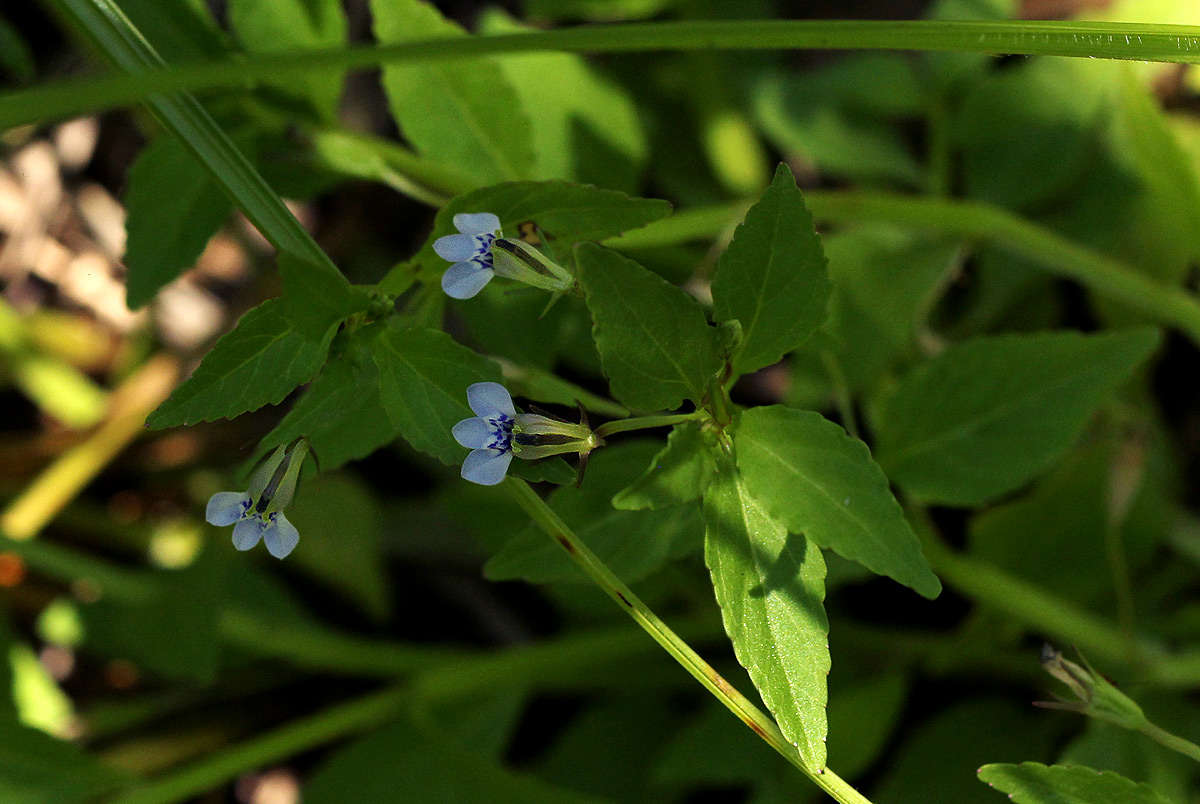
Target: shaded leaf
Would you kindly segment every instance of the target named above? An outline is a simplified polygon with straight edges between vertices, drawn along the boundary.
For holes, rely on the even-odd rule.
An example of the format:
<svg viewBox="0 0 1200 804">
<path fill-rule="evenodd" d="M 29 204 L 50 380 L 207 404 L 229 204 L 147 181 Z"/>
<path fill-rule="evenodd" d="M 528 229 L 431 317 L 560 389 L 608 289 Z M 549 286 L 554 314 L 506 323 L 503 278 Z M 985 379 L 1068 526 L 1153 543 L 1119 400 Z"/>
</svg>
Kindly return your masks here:
<svg viewBox="0 0 1200 804">
<path fill-rule="evenodd" d="M 383 83 L 392 112 L 404 135 L 423 156 L 452 165 L 478 178 L 479 184 L 530 177 L 534 161 L 531 125 L 513 88 L 495 60 L 481 59 L 464 62 L 435 62 L 384 65 Z M 459 26 L 443 18 L 433 6 L 419 0 L 372 0 L 373 31 L 378 42 L 383 45 L 466 35 Z"/>
<path fill-rule="evenodd" d="M 595 799 L 552 786 L 532 776 L 515 772 L 483 757 L 476 751 L 458 746 L 436 733 L 422 729 L 409 722 L 400 722 L 386 727 L 339 750 L 313 772 L 305 784 L 305 800 L 308 804 L 341 803 L 350 799 L 362 802 L 394 801 L 399 791 L 405 799 L 416 801 L 457 802 L 487 801 L 499 804 L 525 804 L 530 801 L 581 804 Z"/>
<path fill-rule="evenodd" d="M 927 598 L 935 598 L 942 587 L 921 552 L 920 545 L 889 488 L 887 479 L 872 459 L 867 446 L 815 412 L 772 406 L 746 410 L 735 424 L 734 441 L 738 463 L 751 493 L 792 532 L 803 533 L 815 542 L 911 588 Z"/>
<path fill-rule="evenodd" d="M 982 337 L 952 347 L 909 373 L 883 403 L 878 419 L 880 462 L 894 481 L 923 501 L 957 505 L 976 505 L 1014 489 L 1041 473 L 1070 447 L 1094 411 L 1157 347 L 1161 338 L 1156 330 L 1141 329 L 1087 336 L 1072 332 Z"/>
<path fill-rule="evenodd" d="M 165 574 L 159 587 L 146 597 L 135 601 L 121 600 L 107 596 L 80 608 L 84 627 L 84 649 L 104 657 L 128 660 L 148 671 L 168 678 L 207 683 L 215 679 L 220 656 L 220 644 L 217 629 L 225 592 L 226 564 L 218 550 L 234 550 L 228 541 L 228 530 L 224 530 L 220 545 L 211 545 L 188 567 Z"/>
<path fill-rule="evenodd" d="M 90 802 L 119 788 L 130 781 L 127 775 L 101 763 L 86 754 L 77 746 L 69 742 L 56 739 L 34 729 L 24 727 L 6 716 L 0 718 L 0 799 L 9 804 L 41 804 L 52 801 L 57 803 Z"/>
<path fill-rule="evenodd" d="M 687 398 L 700 403 L 720 366 L 714 329 L 709 326 L 700 305 L 687 294 L 624 256 L 594 244 L 582 244 L 577 248 L 578 276 L 593 318 L 594 339 L 615 397 L 634 410 L 676 409 Z"/>
<path fill-rule="evenodd" d="M 671 206 L 667 201 L 634 197 L 618 191 L 562 181 L 507 182 L 477 189 L 455 197 L 439 210 L 430 236 L 418 259 L 424 267 L 436 266 L 439 273 L 447 263 L 433 253 L 432 243 L 439 237 L 456 233 L 452 217 L 458 213 L 491 212 L 499 217 L 505 237 L 518 237 L 524 234 L 522 224 L 535 224 L 545 242 L 538 247 L 549 256 L 563 263 L 573 257 L 571 248 L 576 242 L 602 240 L 645 225 L 670 214 Z"/>
<path fill-rule="evenodd" d="M 648 467 L 634 482 L 617 493 L 612 500 L 613 507 L 623 510 L 657 510 L 698 500 L 715 473 L 715 465 L 707 444 L 698 425 L 690 423 L 676 426 L 669 435 L 666 446 L 652 458 Z"/>
<path fill-rule="evenodd" d="M 301 436 L 307 437 L 323 471 L 330 471 L 351 460 L 362 458 L 396 438 L 398 432 L 384 407 L 380 392 L 380 373 L 373 357 L 383 324 L 376 324 L 348 334 L 322 369 L 320 374 L 279 423 L 263 440 L 259 447 L 261 453 Z"/>
<path fill-rule="evenodd" d="M 543 52 L 504 56 L 497 59 L 530 116 L 536 160 L 535 174 L 540 178 L 582 181 L 623 190 L 633 190 L 647 155 L 648 147 L 637 110 L 623 86 L 605 77 L 579 54 Z M 486 10 L 480 21 L 480 34 L 507 34 L 536 30 L 517 23 L 500 9 Z"/>
<path fill-rule="evenodd" d="M 818 546 L 801 534 L 789 535 L 787 528 L 770 516 L 732 465 L 720 470 L 704 494 L 705 556 L 724 624 L 739 662 L 744 666 L 785 737 L 796 745 L 806 765 L 813 770 L 824 769 L 826 757 L 826 678 L 829 672 L 828 623 L 823 606 L 825 565 Z"/>
<path fill-rule="evenodd" d="M 1019 761 L 1029 757 L 1042 758 L 1052 749 L 1054 736 L 1051 722 L 1026 704 L 993 698 L 978 697 L 933 713 L 905 734 L 905 738 L 890 754 L 881 779 L 871 790 L 870 799 L 877 802 L 927 802 L 931 791 L 936 791 L 937 800 L 962 804 L 999 804 L 996 795 L 973 778 L 972 770 L 991 760 Z"/>
<path fill-rule="evenodd" d="M 249 51 L 263 53 L 336 48 L 347 44 L 347 23 L 341 0 L 230 0 L 228 8 L 229 21 L 242 45 Z M 288 82 L 279 86 L 287 91 L 307 95 L 323 116 L 330 119 L 335 116 L 345 74 L 334 69 L 288 77 Z"/>
<path fill-rule="evenodd" d="M 301 534 L 300 547 L 290 556 L 289 563 L 355 603 L 375 620 L 383 620 L 390 611 L 391 597 L 384 574 L 384 559 L 380 536 L 382 516 L 375 498 L 363 484 L 348 474 L 324 474 L 302 484 L 286 515 Z"/>
<path fill-rule="evenodd" d="M 290 326 L 281 299 L 272 299 L 247 312 L 234 329 L 218 340 L 191 376 L 161 405 L 147 418 L 147 427 L 160 428 L 233 417 L 269 404 L 277 404 L 299 385 L 312 379 L 323 363 L 335 330 L 332 325 L 321 338 L 311 338 Z"/>
<path fill-rule="evenodd" d="M 389 320 L 374 343 L 373 355 L 380 379 L 380 397 L 383 407 L 396 430 L 415 448 L 451 465 L 460 464 L 467 454 L 451 435 L 451 428 L 460 420 L 474 416 L 467 403 L 466 388 L 476 382 L 499 381 L 500 373 L 496 364 L 459 344 L 442 331 L 406 328 L 394 318 Z"/>
<path fill-rule="evenodd" d="M 700 526 L 695 506 L 676 507 L 648 513 L 616 510 L 611 503 L 614 493 L 629 483 L 659 445 L 651 441 L 631 441 L 604 448 L 592 455 L 582 488 L 564 485 L 549 495 L 548 502 L 586 545 L 595 552 L 608 567 L 626 582 L 635 582 L 661 567 L 685 544 L 699 542 Z M 532 583 L 585 582 L 586 578 L 555 541 L 538 528 L 530 525 L 517 532 L 485 566 L 485 575 L 492 580 L 523 579 Z"/>
<path fill-rule="evenodd" d="M 124 201 L 127 210 L 125 264 L 127 269 L 126 302 L 134 310 L 149 302 L 159 290 L 194 264 L 211 236 L 215 234 L 232 212 L 233 204 L 205 168 L 177 137 L 166 135 L 157 138 L 139 154 L 130 171 Z"/>
<path fill-rule="evenodd" d="M 364 289 L 350 285 L 342 274 L 326 265 L 309 262 L 287 253 L 282 253 L 277 257 L 284 288 L 282 312 L 292 328 L 311 338 L 318 338 L 352 314 L 366 309 L 370 302 L 370 297 Z"/>
</svg>

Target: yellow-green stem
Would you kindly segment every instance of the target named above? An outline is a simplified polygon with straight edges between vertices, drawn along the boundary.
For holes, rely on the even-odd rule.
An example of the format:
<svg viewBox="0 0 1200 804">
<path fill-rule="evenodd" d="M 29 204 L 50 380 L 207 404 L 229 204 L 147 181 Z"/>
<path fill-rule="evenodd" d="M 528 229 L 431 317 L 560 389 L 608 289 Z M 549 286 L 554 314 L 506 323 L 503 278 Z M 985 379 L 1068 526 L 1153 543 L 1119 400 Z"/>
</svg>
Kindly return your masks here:
<svg viewBox="0 0 1200 804">
<path fill-rule="evenodd" d="M 803 763 L 797 750 L 783 735 L 774 721 L 759 709 L 718 673 L 641 601 L 573 532 L 531 487 L 522 480 L 509 477 L 504 484 L 516 501 L 531 517 L 536 524 L 560 545 L 583 572 L 611 598 L 653 639 L 691 675 L 752 731 L 832 797 L 843 804 L 869 804 L 868 800 L 828 768 L 811 770 Z"/>
</svg>

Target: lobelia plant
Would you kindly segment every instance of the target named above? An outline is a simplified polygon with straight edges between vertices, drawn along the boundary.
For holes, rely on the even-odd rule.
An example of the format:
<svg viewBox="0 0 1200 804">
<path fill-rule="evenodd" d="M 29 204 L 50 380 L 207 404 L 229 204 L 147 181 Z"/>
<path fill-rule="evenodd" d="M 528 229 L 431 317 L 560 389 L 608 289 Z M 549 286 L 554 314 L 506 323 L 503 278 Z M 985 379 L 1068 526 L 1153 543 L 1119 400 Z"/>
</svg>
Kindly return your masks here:
<svg viewBox="0 0 1200 804">
<path fill-rule="evenodd" d="M 1023 20 L 1004 2 L 936 2 L 924 23 L 707 20 L 700 3 L 526 3 L 538 23 L 663 15 L 666 21 L 537 29 L 489 9 L 472 35 L 420 0 L 374 0 L 358 10 L 331 0 L 229 0 L 226 31 L 201 3 L 52 0 L 53 9 L 125 75 L 0 96 L 0 121 L 13 125 L 49 115 L 135 98 L 157 121 L 127 188 L 127 301 L 144 304 L 191 266 L 236 206 L 273 246 L 280 280 L 235 322 L 177 387 L 135 411 L 154 430 L 253 416 L 189 431 L 155 455 L 234 427 L 252 436 L 237 492 L 197 471 L 180 493 L 233 536 L 156 569 L 119 566 L 81 544 L 6 543 L 37 572 L 104 592 L 61 597 L 38 614 L 45 641 L 125 661 L 164 687 L 92 706 L 84 753 L 6 721 L 0 739 L 27 775 L 0 773 L 0 799 L 175 801 L 237 784 L 264 789 L 275 765 L 308 756 L 296 774 L 305 801 L 682 801 L 736 791 L 737 800 L 962 801 L 1077 802 L 1186 802 L 1200 779 L 1196 733 L 1195 517 L 1187 507 L 1188 413 L 1162 388 L 1189 372 L 1200 337 L 1200 304 L 1185 282 L 1200 256 L 1196 121 L 1164 113 L 1139 67 L 1048 59 L 994 65 L 990 52 L 1194 61 L 1200 28 Z M 434 211 L 361 203 L 317 244 L 264 177 L 307 199 L 354 178 L 385 186 Z M 337 118 L 345 69 L 380 64 L 382 88 L 405 144 L 344 127 Z M 1037 705 L 1087 715 L 1070 723 L 1024 705 L 1043 690 L 1029 636 L 1075 645 L 1121 682 L 1045 649 L 1042 663 L 1078 700 Z M 811 47 L 958 52 L 854 54 L 807 73 L 725 51 Z M 212 732 L 169 734 L 146 767 L 112 766 L 167 716 L 182 711 Z M 6 535 L 35 534 L 57 510 L 34 482 L 0 519 Z M 61 471 L 113 451 L 118 414 Z M 581 52 L 647 51 L 624 62 L 591 63 Z M 348 32 L 369 24 L 377 46 L 346 48 Z M 204 106 L 189 90 L 240 87 Z M 244 719 L 231 731 L 222 712 L 232 701 Z M 281 564 L 242 554 L 261 542 Z M 340 697 L 347 675 L 361 695 Z"/>
</svg>

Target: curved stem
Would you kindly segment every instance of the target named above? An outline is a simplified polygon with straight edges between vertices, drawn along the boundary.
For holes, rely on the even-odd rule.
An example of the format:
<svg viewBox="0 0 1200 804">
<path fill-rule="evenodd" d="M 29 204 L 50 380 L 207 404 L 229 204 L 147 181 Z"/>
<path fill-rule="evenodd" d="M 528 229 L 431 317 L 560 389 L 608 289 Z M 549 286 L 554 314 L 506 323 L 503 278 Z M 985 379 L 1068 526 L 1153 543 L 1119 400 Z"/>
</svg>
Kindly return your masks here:
<svg viewBox="0 0 1200 804">
<path fill-rule="evenodd" d="M 674 414 L 638 417 L 611 421 L 597 427 L 595 432 L 598 437 L 605 438 L 617 433 L 664 427 L 704 418 L 707 414 L 701 411 L 697 411 L 689 414 Z"/>
<path fill-rule="evenodd" d="M 510 477 L 505 482 L 505 486 L 517 502 L 541 529 L 549 535 L 566 551 L 570 558 L 652 638 L 690 674 L 749 728 L 782 756 L 836 800 L 845 804 L 870 804 L 868 800 L 829 769 L 813 770 L 804 765 L 797 750 L 783 735 L 774 721 L 760 710 L 726 680 L 660 619 L 576 536 L 566 524 L 526 482 Z"/>
<path fill-rule="evenodd" d="M 1200 746 L 1192 742 L 1165 730 L 1152 723 L 1148 722 L 1137 731 L 1166 747 L 1176 751 L 1188 757 L 1194 761 L 1200 762 Z"/>
<path fill-rule="evenodd" d="M 93 112 L 146 99 L 152 95 L 219 87 L 248 88 L 265 81 L 291 80 L 310 73 L 397 64 L 474 59 L 488 55 L 537 51 L 588 52 L 833 49 L 946 51 L 997 54 L 1048 55 L 1190 63 L 1200 62 L 1200 28 L 1192 26 L 1042 21 L 1000 21 L 980 22 L 919 20 L 901 21 L 815 20 L 695 20 L 691 21 L 583 26 L 550 31 L 493 36 L 456 37 L 400 44 L 274 54 L 239 54 L 239 58 L 183 65 L 169 70 L 155 69 L 139 75 L 74 81 L 0 95 L 0 128 Z"/>
<path fill-rule="evenodd" d="M 149 782 L 112 799 L 123 804 L 154 804 L 180 801 L 201 793 L 246 771 L 342 737 L 359 733 L 388 722 L 411 705 L 411 694 L 406 684 L 376 692 L 287 724 L 253 739 L 219 751 L 158 780 Z"/>
</svg>

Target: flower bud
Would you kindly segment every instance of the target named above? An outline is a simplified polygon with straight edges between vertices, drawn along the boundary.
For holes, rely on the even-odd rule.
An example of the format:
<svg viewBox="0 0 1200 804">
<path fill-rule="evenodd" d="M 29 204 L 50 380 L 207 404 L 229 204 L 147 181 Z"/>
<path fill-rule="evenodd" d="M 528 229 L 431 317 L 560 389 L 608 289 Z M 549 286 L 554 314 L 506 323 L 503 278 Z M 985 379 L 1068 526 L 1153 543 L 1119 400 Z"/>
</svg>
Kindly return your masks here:
<svg viewBox="0 0 1200 804">
<path fill-rule="evenodd" d="M 490 244 L 494 273 L 536 287 L 555 292 L 569 291 L 574 285 L 575 279 L 566 269 L 547 257 L 531 245 L 520 240 L 507 238 L 498 238 Z"/>
<path fill-rule="evenodd" d="M 1050 645 L 1045 645 L 1042 650 L 1041 661 L 1043 668 L 1050 674 L 1064 683 L 1079 701 L 1035 702 L 1040 707 L 1074 711 L 1109 722 L 1126 729 L 1139 730 L 1148 722 L 1140 706 L 1118 689 L 1089 665 L 1085 667 L 1064 658 L 1061 653 Z"/>
</svg>

